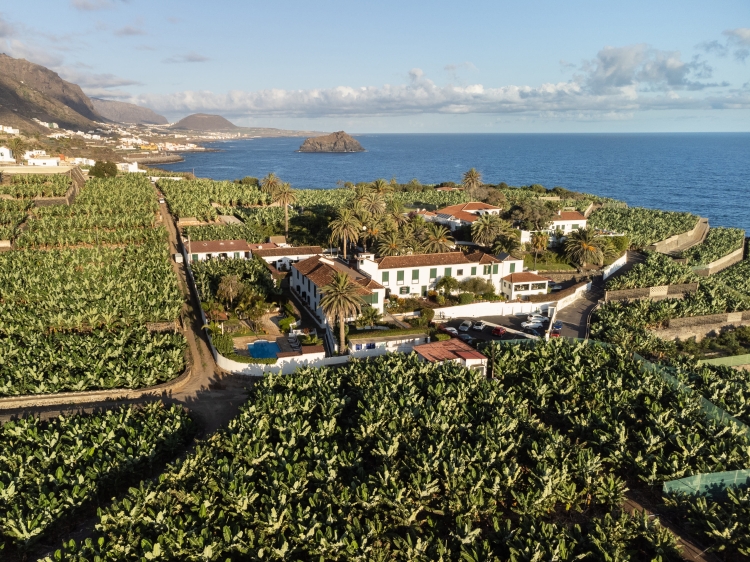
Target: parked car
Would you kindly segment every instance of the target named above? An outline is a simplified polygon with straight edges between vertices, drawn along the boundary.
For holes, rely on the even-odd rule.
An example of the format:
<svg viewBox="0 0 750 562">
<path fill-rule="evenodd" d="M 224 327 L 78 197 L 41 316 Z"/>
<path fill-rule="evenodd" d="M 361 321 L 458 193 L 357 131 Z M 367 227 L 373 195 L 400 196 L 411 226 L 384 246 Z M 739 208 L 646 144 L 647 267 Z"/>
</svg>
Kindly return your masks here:
<svg viewBox="0 0 750 562">
<path fill-rule="evenodd" d="M 455 328 L 447 326 L 443 327 L 441 327 L 440 330 L 454 337 L 458 336 L 458 332 Z"/>
<path fill-rule="evenodd" d="M 541 314 L 532 314 L 527 317 L 527 321 L 532 322 L 536 322 L 544 324 L 548 323 L 550 319 L 548 317 L 540 315 Z"/>
<path fill-rule="evenodd" d="M 544 328 L 542 322 L 534 321 L 530 321 L 526 322 L 521 322 L 521 327 L 525 329 L 529 328 L 534 329 L 540 329 Z"/>
<path fill-rule="evenodd" d="M 561 330 L 563 327 L 563 322 L 558 320 L 557 322 L 556 320 L 552 326 L 553 331 L 554 330 Z"/>
<path fill-rule="evenodd" d="M 552 338 L 561 337 L 561 334 L 559 330 L 554 330 L 550 332 L 549 337 Z"/>
<path fill-rule="evenodd" d="M 561 290 L 563 288 L 562 285 L 554 283 L 549 285 L 549 289 L 553 291 Z"/>
<path fill-rule="evenodd" d="M 543 333 L 539 329 L 531 328 L 526 328 L 522 331 L 527 334 L 539 337 L 543 337 Z"/>
<path fill-rule="evenodd" d="M 458 335 L 458 339 L 459 339 L 469 345 L 473 346 L 476 344 L 477 340 L 467 333 L 462 333 Z"/>
<path fill-rule="evenodd" d="M 463 332 L 467 332 L 472 326 L 472 322 L 468 320 L 464 320 L 461 324 L 458 329 L 459 331 Z"/>
<path fill-rule="evenodd" d="M 507 332 L 506 328 L 505 328 L 501 326 L 496 326 L 498 327 L 493 328 L 492 333 L 493 336 L 501 337 Z"/>
<path fill-rule="evenodd" d="M 474 323 L 472 327 L 473 330 L 479 331 L 483 331 L 486 326 L 489 325 L 485 322 L 483 321 L 479 321 L 475 323 Z"/>
</svg>

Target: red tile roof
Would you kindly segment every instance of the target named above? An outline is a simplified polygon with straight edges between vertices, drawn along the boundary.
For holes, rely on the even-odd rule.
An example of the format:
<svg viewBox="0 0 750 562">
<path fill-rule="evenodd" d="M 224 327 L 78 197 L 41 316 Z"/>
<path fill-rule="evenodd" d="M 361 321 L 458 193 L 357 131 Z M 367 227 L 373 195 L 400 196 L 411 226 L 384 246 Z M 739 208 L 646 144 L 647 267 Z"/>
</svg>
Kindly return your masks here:
<svg viewBox="0 0 750 562">
<path fill-rule="evenodd" d="M 245 240 L 213 240 L 211 241 L 191 241 L 188 248 L 189 253 L 226 253 L 239 251 L 244 252 L 250 251 L 250 248 L 248 244 Z"/>
<path fill-rule="evenodd" d="M 446 207 L 435 212 L 442 214 L 453 214 L 460 211 L 469 212 L 483 210 L 495 210 L 499 211 L 503 209 L 483 202 L 469 202 L 467 203 L 459 204 Z"/>
<path fill-rule="evenodd" d="M 505 281 L 512 283 L 536 282 L 549 281 L 549 279 L 530 272 L 519 272 L 517 273 L 512 273 L 502 278 Z"/>
<path fill-rule="evenodd" d="M 458 251 L 430 254 L 420 254 L 400 256 L 391 256 L 380 258 L 375 260 L 380 270 L 402 268 L 432 266 L 455 265 L 475 263 L 494 263 L 499 261 L 492 256 L 478 251 L 468 255 Z"/>
<path fill-rule="evenodd" d="M 293 268 L 297 269 L 302 275 L 308 278 L 319 288 L 326 286 L 333 280 L 334 273 L 338 271 L 348 274 L 350 279 L 360 287 L 359 293 L 363 295 L 368 295 L 372 294 L 371 288 L 383 288 L 383 287 L 360 273 L 337 261 L 321 257 L 316 255 L 294 264 Z"/>
<path fill-rule="evenodd" d="M 310 255 L 323 254 L 323 249 L 318 246 L 305 246 L 303 247 L 274 247 L 255 250 L 252 252 L 261 257 L 274 257 L 295 256 Z"/>
<path fill-rule="evenodd" d="M 428 361 L 434 362 L 448 361 L 458 359 L 487 359 L 484 355 L 475 350 L 461 340 L 453 338 L 449 340 L 434 342 L 413 347 L 415 352 Z"/>
<path fill-rule="evenodd" d="M 272 243 L 262 243 L 258 244 L 250 244 L 248 245 L 252 251 L 258 250 L 261 249 L 270 249 L 279 248 L 278 244 Z"/>
<path fill-rule="evenodd" d="M 581 213 L 577 211 L 561 211 L 560 214 L 553 217 L 553 222 L 558 221 L 569 221 L 578 220 L 585 221 L 586 217 Z"/>
</svg>

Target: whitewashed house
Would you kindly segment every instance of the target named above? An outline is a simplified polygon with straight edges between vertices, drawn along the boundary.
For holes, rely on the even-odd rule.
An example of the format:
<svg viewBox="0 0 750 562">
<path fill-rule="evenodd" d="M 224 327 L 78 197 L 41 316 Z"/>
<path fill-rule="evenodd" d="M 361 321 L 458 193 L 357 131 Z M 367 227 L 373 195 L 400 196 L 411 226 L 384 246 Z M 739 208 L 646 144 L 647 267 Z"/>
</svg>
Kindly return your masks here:
<svg viewBox="0 0 750 562">
<path fill-rule="evenodd" d="M 522 299 L 527 296 L 547 293 L 548 287 L 549 279 L 542 277 L 535 273 L 529 272 L 520 272 L 507 275 L 502 278 L 502 293 L 505 294 L 508 300 Z"/>
<path fill-rule="evenodd" d="M 9 148 L 5 147 L 0 147 L 0 164 L 15 164 L 15 159 L 12 152 Z"/>
<path fill-rule="evenodd" d="M 355 357 L 369 357 L 381 355 L 388 353 L 411 353 L 416 346 L 430 342 L 430 337 L 426 329 L 424 333 L 414 334 L 399 334 L 400 330 L 379 330 L 375 329 L 366 332 L 349 335 L 349 354 Z M 395 335 L 388 334 L 392 331 Z"/>
<path fill-rule="evenodd" d="M 500 294 L 501 278 L 510 272 L 511 267 L 522 269 L 522 260 L 501 261 L 493 256 L 482 252 L 475 252 L 468 254 L 459 251 L 453 252 L 384 257 L 376 259 L 373 254 L 362 253 L 357 256 L 358 269 L 386 288 L 389 294 L 394 294 L 402 298 L 413 296 L 427 296 L 427 291 L 435 289 L 438 281 L 446 275 L 461 281 L 474 277 L 482 278 L 490 282 L 495 288 L 496 293 Z"/>
<path fill-rule="evenodd" d="M 549 225 L 542 231 L 550 235 L 550 241 L 559 230 L 562 235 L 561 240 L 568 235 L 577 230 L 587 228 L 587 219 L 583 214 L 577 211 L 557 211 L 557 213 L 553 218 Z M 521 243 L 527 243 L 531 241 L 532 232 L 523 230 L 521 232 Z"/>
<path fill-rule="evenodd" d="M 35 150 L 29 150 L 24 153 L 23 159 L 28 160 L 34 158 L 43 158 L 48 156 L 45 150 L 37 149 Z"/>
<path fill-rule="evenodd" d="M 17 135 L 21 132 L 18 128 L 14 128 L 10 126 L 6 126 L 0 125 L 0 132 L 1 132 L 12 135 Z"/>
<path fill-rule="evenodd" d="M 126 173 L 145 173 L 145 171 L 139 169 L 138 162 L 124 162 L 122 163 L 118 163 L 116 164 L 118 171 Z"/>
<path fill-rule="evenodd" d="M 414 352 L 418 355 L 421 360 L 432 363 L 453 362 L 457 363 L 469 369 L 479 371 L 486 376 L 487 357 L 455 337 L 448 340 L 432 342 L 414 347 Z"/>
<path fill-rule="evenodd" d="M 60 165 L 60 157 L 36 157 L 28 159 L 27 164 L 30 166 L 39 166 L 54 167 Z"/>
<path fill-rule="evenodd" d="M 265 261 L 274 267 L 279 271 L 290 271 L 292 265 L 299 262 L 315 256 L 322 256 L 324 252 L 322 248 L 318 246 L 305 246 L 301 247 L 285 246 L 277 245 L 274 241 L 267 244 L 261 244 L 253 245 L 252 253 Z"/>
<path fill-rule="evenodd" d="M 184 242 L 188 257 L 188 263 L 213 259 L 251 259 L 252 257 L 249 245 L 245 240 L 214 240 L 210 241 L 190 241 Z"/>
<path fill-rule="evenodd" d="M 452 231 L 464 226 L 471 225 L 483 215 L 487 214 L 494 215 L 498 215 L 502 212 L 501 208 L 481 202 L 468 202 L 470 203 L 459 204 L 446 207 L 429 214 L 426 211 L 423 215 L 426 220 L 444 225 Z"/>
<path fill-rule="evenodd" d="M 290 288 L 309 308 L 323 325 L 328 325 L 328 320 L 320 305 L 321 299 L 323 295 L 322 288 L 331 283 L 336 272 L 346 273 L 352 281 L 359 285 L 359 294 L 364 302 L 382 313 L 385 296 L 385 288 L 365 275 L 349 267 L 340 260 L 315 255 L 305 260 L 292 264 L 289 278 Z"/>
</svg>

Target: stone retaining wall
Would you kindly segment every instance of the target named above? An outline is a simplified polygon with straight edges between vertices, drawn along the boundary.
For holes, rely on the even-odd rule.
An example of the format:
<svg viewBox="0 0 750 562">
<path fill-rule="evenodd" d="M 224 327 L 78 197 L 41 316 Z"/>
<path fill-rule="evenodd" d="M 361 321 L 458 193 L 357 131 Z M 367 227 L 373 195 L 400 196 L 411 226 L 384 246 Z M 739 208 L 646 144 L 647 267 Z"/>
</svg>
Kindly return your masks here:
<svg viewBox="0 0 750 562">
<path fill-rule="evenodd" d="M 743 260 L 744 254 L 744 241 L 743 246 L 719 259 L 712 262 L 703 267 L 693 270 L 698 275 L 704 277 L 710 276 Z"/>
<path fill-rule="evenodd" d="M 708 230 L 708 219 L 700 217 L 695 226 L 690 230 L 681 234 L 675 235 L 647 247 L 646 250 L 662 253 L 668 253 L 676 249 L 684 246 L 688 247 L 700 243 L 704 240 Z"/>
<path fill-rule="evenodd" d="M 630 289 L 625 289 L 605 292 L 605 302 L 627 300 L 647 299 L 654 300 L 661 300 L 667 298 L 683 298 L 685 294 L 693 293 L 697 291 L 699 283 L 692 283 L 690 284 L 685 284 L 661 286 Z"/>
</svg>

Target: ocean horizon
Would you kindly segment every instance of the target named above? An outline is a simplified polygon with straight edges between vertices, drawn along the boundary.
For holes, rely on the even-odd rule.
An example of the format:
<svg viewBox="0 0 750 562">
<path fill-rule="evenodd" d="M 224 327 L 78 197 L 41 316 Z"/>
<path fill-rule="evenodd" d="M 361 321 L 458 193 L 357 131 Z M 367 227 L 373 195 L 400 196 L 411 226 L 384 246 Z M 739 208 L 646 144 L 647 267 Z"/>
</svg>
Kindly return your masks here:
<svg viewBox="0 0 750 562">
<path fill-rule="evenodd" d="M 161 165 L 165 170 L 194 171 L 197 176 L 220 180 L 230 180 L 247 176 L 261 177 L 272 171 L 296 188 L 334 188 L 346 181 L 357 182 L 396 177 L 401 184 L 415 178 L 426 185 L 448 181 L 460 182 L 462 173 L 473 167 L 482 173 L 484 181 L 518 186 L 538 183 L 550 188 L 557 186 L 623 200 L 630 205 L 689 212 L 708 217 L 712 225 L 738 227 L 750 230 L 748 194 L 750 187 L 750 133 L 403 133 L 395 134 L 352 134 L 367 151 L 359 153 L 297 153 L 304 139 L 299 137 L 242 139 L 205 144 L 218 152 L 186 153 L 184 162 Z"/>
</svg>

